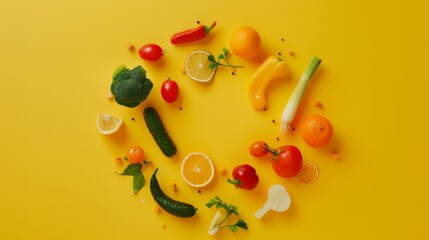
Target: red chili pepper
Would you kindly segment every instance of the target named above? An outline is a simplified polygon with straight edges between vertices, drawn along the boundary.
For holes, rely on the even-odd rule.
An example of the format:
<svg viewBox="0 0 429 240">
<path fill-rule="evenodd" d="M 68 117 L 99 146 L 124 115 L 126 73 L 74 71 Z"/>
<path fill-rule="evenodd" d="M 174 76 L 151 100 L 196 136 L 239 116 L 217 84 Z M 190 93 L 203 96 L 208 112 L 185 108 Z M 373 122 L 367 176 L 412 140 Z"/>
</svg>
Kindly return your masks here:
<svg viewBox="0 0 429 240">
<path fill-rule="evenodd" d="M 174 34 L 171 38 L 171 43 L 174 44 L 179 44 L 186 43 L 198 40 L 205 38 L 210 31 L 216 26 L 216 21 L 214 21 L 211 26 L 209 26 L 201 25 L 195 28 L 193 28 Z"/>
</svg>

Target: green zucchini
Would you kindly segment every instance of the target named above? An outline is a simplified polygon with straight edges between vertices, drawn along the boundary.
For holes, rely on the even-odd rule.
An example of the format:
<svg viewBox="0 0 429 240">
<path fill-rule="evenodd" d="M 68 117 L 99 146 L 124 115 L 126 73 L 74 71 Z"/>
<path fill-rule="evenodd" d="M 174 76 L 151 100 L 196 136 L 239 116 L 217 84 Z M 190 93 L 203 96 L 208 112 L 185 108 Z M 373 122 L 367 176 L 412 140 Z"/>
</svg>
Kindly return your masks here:
<svg viewBox="0 0 429 240">
<path fill-rule="evenodd" d="M 157 111 L 152 107 L 148 107 L 144 109 L 143 115 L 147 126 L 149 130 L 155 141 L 165 156 L 169 157 L 173 157 L 177 153 L 177 149 L 174 143 L 171 138 L 167 132 L 161 119 Z"/>
<path fill-rule="evenodd" d="M 151 178 L 150 185 L 150 190 L 152 195 L 154 199 L 162 209 L 169 213 L 178 217 L 189 218 L 195 215 L 197 210 L 193 205 L 175 200 L 166 195 L 162 190 L 156 177 L 158 167 L 153 174 Z"/>
</svg>

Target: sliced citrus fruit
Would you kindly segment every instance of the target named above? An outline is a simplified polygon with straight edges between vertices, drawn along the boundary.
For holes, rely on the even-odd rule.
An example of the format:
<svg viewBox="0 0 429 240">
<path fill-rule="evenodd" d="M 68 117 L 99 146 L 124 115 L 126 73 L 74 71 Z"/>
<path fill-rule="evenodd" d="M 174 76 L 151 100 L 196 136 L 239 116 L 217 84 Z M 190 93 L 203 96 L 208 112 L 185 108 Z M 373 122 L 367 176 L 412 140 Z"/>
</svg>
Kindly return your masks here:
<svg viewBox="0 0 429 240">
<path fill-rule="evenodd" d="M 181 174 L 186 183 L 193 187 L 199 188 L 208 185 L 212 180 L 214 176 L 214 167 L 212 162 L 210 158 L 206 155 L 198 152 L 194 152 L 187 155 L 184 159 L 181 166 Z"/>
<path fill-rule="evenodd" d="M 122 124 L 122 122 L 123 122 L 121 118 L 114 116 L 110 114 L 98 114 L 97 119 L 97 127 L 100 133 L 107 135 L 112 134 L 118 130 Z"/>
<path fill-rule="evenodd" d="M 298 180 L 299 180 L 304 183 L 310 184 L 315 182 L 318 179 L 319 175 L 319 170 L 317 166 L 314 163 L 310 162 L 304 162 L 302 168 L 300 172 L 297 176 Z"/>
<path fill-rule="evenodd" d="M 216 70 L 209 67 L 211 63 L 208 59 L 208 58 L 211 54 L 209 52 L 201 50 L 197 50 L 199 51 L 194 51 L 189 54 L 186 61 L 185 65 L 186 75 L 193 80 L 200 82 L 206 82 L 210 81 L 213 77 Z"/>
</svg>

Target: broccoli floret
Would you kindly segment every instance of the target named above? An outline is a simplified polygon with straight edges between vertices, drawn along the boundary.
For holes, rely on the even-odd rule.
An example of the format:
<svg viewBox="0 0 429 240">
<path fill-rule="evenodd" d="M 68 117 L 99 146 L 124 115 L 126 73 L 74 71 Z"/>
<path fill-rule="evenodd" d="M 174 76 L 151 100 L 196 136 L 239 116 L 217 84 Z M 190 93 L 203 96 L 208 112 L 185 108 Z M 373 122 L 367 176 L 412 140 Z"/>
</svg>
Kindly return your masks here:
<svg viewBox="0 0 429 240">
<path fill-rule="evenodd" d="M 113 75 L 113 80 L 111 86 L 111 91 L 115 98 L 115 100 L 118 104 L 132 108 L 137 106 L 146 99 L 150 92 L 153 87 L 153 83 L 146 76 L 146 71 L 140 66 L 135 67 L 131 70 L 127 69 L 125 65 L 120 65 L 115 71 Z"/>
</svg>

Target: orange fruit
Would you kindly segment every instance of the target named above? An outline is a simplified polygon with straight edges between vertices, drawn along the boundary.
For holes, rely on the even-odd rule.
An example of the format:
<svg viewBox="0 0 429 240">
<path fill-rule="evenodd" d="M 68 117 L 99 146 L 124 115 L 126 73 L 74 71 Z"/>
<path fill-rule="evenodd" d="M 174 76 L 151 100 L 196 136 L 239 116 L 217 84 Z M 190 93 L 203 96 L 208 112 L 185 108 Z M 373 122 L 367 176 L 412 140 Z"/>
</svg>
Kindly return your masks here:
<svg viewBox="0 0 429 240">
<path fill-rule="evenodd" d="M 302 168 L 300 172 L 297 176 L 298 180 L 304 183 L 310 184 L 315 182 L 318 179 L 319 175 L 319 170 L 317 166 L 314 163 L 310 162 L 304 162 Z"/>
<path fill-rule="evenodd" d="M 333 129 L 332 125 L 328 119 L 323 116 L 319 115 L 313 115 L 308 117 L 302 122 L 301 131 L 301 135 L 304 141 L 310 146 L 315 148 L 319 148 L 324 146 L 328 144 L 332 137 L 333 133 Z"/>
<path fill-rule="evenodd" d="M 212 162 L 210 158 L 206 155 L 198 152 L 194 152 L 187 155 L 184 159 L 181 166 L 181 174 L 186 183 L 193 187 L 199 188 L 208 185 L 212 180 L 214 176 L 214 167 Z"/>
<path fill-rule="evenodd" d="M 259 34 L 256 30 L 252 28 L 247 26 L 243 26 L 235 30 L 232 35 L 230 39 L 230 48 L 233 53 L 239 57 L 245 59 L 249 59 L 254 57 L 260 52 L 261 44 L 261 39 Z"/>
</svg>

